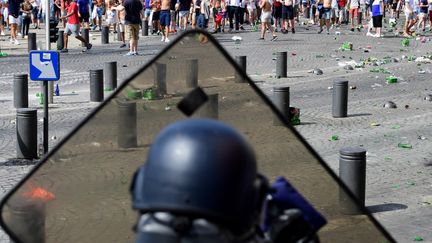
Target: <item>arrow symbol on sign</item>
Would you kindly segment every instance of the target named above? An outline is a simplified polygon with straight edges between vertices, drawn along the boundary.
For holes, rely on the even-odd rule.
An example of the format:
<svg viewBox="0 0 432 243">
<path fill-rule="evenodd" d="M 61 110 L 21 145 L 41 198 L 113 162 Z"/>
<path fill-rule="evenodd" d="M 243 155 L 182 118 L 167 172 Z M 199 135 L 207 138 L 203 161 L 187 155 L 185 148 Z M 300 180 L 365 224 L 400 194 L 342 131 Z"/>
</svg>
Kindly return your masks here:
<svg viewBox="0 0 432 243">
<path fill-rule="evenodd" d="M 56 78 L 54 67 L 51 61 L 41 61 L 41 57 L 39 53 L 32 53 L 32 65 L 41 71 L 41 73 L 39 76 L 39 78 L 45 78 L 49 79 Z"/>
</svg>

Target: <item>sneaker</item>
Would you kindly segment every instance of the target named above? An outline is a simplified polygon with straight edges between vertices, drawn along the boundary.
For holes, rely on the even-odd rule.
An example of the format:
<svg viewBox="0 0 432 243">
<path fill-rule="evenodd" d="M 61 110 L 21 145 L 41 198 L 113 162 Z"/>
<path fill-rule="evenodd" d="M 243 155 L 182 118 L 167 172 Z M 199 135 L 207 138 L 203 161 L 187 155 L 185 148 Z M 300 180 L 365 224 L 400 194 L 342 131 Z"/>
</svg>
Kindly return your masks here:
<svg viewBox="0 0 432 243">
<path fill-rule="evenodd" d="M 240 26 L 241 31 L 242 30 L 245 30 L 243 26 Z"/>
<path fill-rule="evenodd" d="M 171 41 L 167 38 L 165 38 L 165 43 L 169 43 Z"/>
<path fill-rule="evenodd" d="M 329 35 L 330 34 L 329 30 L 326 30 L 326 34 Z"/>
<path fill-rule="evenodd" d="M 124 43 L 119 47 L 122 48 L 126 47 L 126 44 Z"/>
<path fill-rule="evenodd" d="M 372 38 L 373 34 L 371 32 L 367 32 L 366 35 L 367 36 L 371 36 Z"/>
<path fill-rule="evenodd" d="M 16 34 L 20 37 L 22 37 L 22 33 L 18 32 L 18 34 Z"/>
<path fill-rule="evenodd" d="M 360 32 L 361 31 L 359 27 L 357 27 L 357 31 Z"/>
<path fill-rule="evenodd" d="M 125 56 L 133 56 L 137 54 L 134 52 L 127 52 L 129 53 L 125 54 Z"/>
<path fill-rule="evenodd" d="M 92 48 L 92 44 L 90 43 L 89 43 L 86 48 L 88 49 L 86 50 L 90 50 Z"/>
<path fill-rule="evenodd" d="M 272 37 L 271 41 L 273 41 L 277 40 L 278 37 L 276 35 Z"/>
<path fill-rule="evenodd" d="M 95 31 L 97 27 L 97 25 L 94 25 L 92 28 L 93 31 Z"/>
<path fill-rule="evenodd" d="M 264 38 L 260 38 L 257 40 L 266 40 Z"/>
<path fill-rule="evenodd" d="M 133 52 L 134 57 L 135 56 L 139 56 L 140 54 L 137 52 Z"/>
<path fill-rule="evenodd" d="M 321 27 L 320 30 L 319 29 L 318 34 L 322 33 L 323 31 L 323 29 Z"/>
<path fill-rule="evenodd" d="M 162 42 L 166 41 L 165 40 L 165 36 L 162 36 L 161 41 Z"/>
<path fill-rule="evenodd" d="M 15 38 L 14 44 L 16 45 L 20 45 L 19 41 L 16 39 Z"/>
<path fill-rule="evenodd" d="M 354 32 L 354 28 L 351 28 L 350 31 L 353 32 Z"/>
<path fill-rule="evenodd" d="M 292 28 L 292 34 L 295 34 L 295 30 L 296 29 Z"/>
<path fill-rule="evenodd" d="M 5 36 L 5 34 L 3 30 L 0 34 L 1 36 Z"/>
<path fill-rule="evenodd" d="M 64 53 L 68 53 L 68 49 L 63 49 L 59 52 Z"/>
</svg>

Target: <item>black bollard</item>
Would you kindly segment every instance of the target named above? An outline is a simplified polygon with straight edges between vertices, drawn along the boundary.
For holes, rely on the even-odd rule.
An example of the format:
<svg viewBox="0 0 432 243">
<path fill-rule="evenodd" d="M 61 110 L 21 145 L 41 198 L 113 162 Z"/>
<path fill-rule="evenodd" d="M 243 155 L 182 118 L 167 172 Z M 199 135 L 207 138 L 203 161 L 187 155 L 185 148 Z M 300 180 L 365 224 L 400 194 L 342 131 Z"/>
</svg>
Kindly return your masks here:
<svg viewBox="0 0 432 243">
<path fill-rule="evenodd" d="M 216 119 L 216 121 L 219 117 L 218 101 L 218 94 L 210 94 L 212 95 L 208 95 L 208 99 L 206 103 L 199 109 L 199 116 L 203 118 Z"/>
<path fill-rule="evenodd" d="M 344 183 L 348 188 L 354 195 L 362 206 L 366 205 L 365 204 L 366 176 L 366 150 L 362 148 L 357 148 L 348 147 L 340 149 L 339 172 L 339 176 Z M 362 211 L 352 201 L 344 191 L 340 188 L 339 199 L 342 212 L 346 214 L 362 214 Z"/>
<path fill-rule="evenodd" d="M 109 44 L 109 28 L 108 26 L 104 26 L 102 27 L 101 36 L 101 44 Z"/>
<path fill-rule="evenodd" d="M 243 71 L 246 72 L 247 68 L 246 56 L 236 56 L 235 58 L 237 62 Z M 239 83 L 243 83 L 246 82 L 246 81 L 239 72 L 236 71 L 235 74 L 235 82 Z"/>
<path fill-rule="evenodd" d="M 142 31 L 142 36 L 148 36 L 148 20 L 144 20 L 143 19 L 142 24 L 141 28 L 142 26 L 142 30 L 141 33 Z"/>
<path fill-rule="evenodd" d="M 13 82 L 14 90 L 14 107 L 17 108 L 27 108 L 28 106 L 28 75 L 26 74 L 16 74 L 15 73 Z"/>
<path fill-rule="evenodd" d="M 274 87 L 273 89 L 273 93 L 272 100 L 277 109 L 282 113 L 283 117 L 285 117 L 289 122 L 290 116 L 289 108 L 290 106 L 290 88 L 288 87 Z M 284 124 L 280 121 L 279 117 L 275 117 L 274 120 L 273 124 L 276 125 L 282 125 Z"/>
<path fill-rule="evenodd" d="M 22 242 L 35 243 L 45 243 L 45 226 L 46 210 L 46 206 L 45 202 L 30 199 L 24 200 L 20 198 L 21 200 L 14 199 L 12 203 L 7 203 L 10 209 L 6 212 L 8 219 L 8 225 L 15 235 L 19 236 L 19 238 Z"/>
<path fill-rule="evenodd" d="M 164 64 L 156 63 L 156 74 L 155 78 L 156 94 L 157 97 L 162 97 L 167 94 L 166 79 L 166 64 Z"/>
<path fill-rule="evenodd" d="M 90 101 L 93 102 L 102 102 L 104 98 L 103 89 L 103 70 L 101 69 L 97 69 L 99 70 L 90 70 Z"/>
<path fill-rule="evenodd" d="M 276 55 L 276 78 L 280 78 L 287 77 L 287 52 L 277 52 Z"/>
<path fill-rule="evenodd" d="M 32 50 L 37 50 L 36 37 L 36 33 L 28 33 L 28 52 L 30 52 Z"/>
<path fill-rule="evenodd" d="M 81 41 L 81 46 L 84 47 L 86 47 L 86 44 L 90 42 L 89 32 L 89 28 L 82 28 L 81 31 L 81 36 L 84 38 L 85 42 L 86 43 L 82 42 Z"/>
<path fill-rule="evenodd" d="M 333 94 L 332 115 L 334 118 L 338 118 L 347 117 L 348 94 L 348 81 L 345 81 L 341 80 L 339 81 L 334 81 L 333 84 Z"/>
<path fill-rule="evenodd" d="M 59 37 L 57 41 L 57 50 L 62 50 L 64 47 L 64 31 L 62 30 L 60 31 L 59 32 Z"/>
<path fill-rule="evenodd" d="M 119 148 L 133 148 L 137 147 L 137 120 L 136 103 L 126 102 L 117 102 L 118 110 L 118 140 L 117 140 Z"/>
<path fill-rule="evenodd" d="M 186 71 L 187 69 L 186 78 L 186 86 L 189 88 L 196 88 L 198 85 L 198 60 L 196 59 L 189 59 L 191 60 L 186 60 L 186 66 L 187 64 Z"/>
<path fill-rule="evenodd" d="M 106 62 L 104 66 L 104 74 L 103 74 L 105 81 L 105 89 L 103 90 L 110 91 L 111 91 L 117 88 L 117 62 L 113 61 L 115 62 Z"/>
<path fill-rule="evenodd" d="M 37 159 L 37 109 L 22 108 L 18 108 L 16 116 L 16 128 L 17 144 L 16 148 L 17 154 L 17 158 L 30 159 Z"/>
</svg>

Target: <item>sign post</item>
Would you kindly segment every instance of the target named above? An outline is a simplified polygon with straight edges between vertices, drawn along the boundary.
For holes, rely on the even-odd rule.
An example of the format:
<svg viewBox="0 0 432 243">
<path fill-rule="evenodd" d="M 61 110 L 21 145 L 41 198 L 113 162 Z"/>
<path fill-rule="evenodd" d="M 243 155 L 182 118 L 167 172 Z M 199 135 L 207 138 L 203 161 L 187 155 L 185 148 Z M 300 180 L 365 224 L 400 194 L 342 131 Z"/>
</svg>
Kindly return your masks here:
<svg viewBox="0 0 432 243">
<path fill-rule="evenodd" d="M 43 98 L 44 106 L 43 129 L 43 140 L 44 154 L 48 153 L 48 100 L 49 94 L 48 89 L 49 81 L 58 81 L 60 78 L 60 62 L 59 58 L 60 56 L 57 51 L 31 51 L 29 55 L 30 79 L 34 81 L 43 81 Z"/>
</svg>

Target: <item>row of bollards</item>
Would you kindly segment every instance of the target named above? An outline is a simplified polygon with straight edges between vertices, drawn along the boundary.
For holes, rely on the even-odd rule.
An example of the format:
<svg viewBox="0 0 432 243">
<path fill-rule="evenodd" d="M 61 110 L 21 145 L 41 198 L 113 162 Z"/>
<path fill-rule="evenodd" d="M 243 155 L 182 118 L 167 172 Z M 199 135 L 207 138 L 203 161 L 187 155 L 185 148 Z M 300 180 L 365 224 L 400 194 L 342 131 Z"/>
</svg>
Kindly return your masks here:
<svg viewBox="0 0 432 243">
<path fill-rule="evenodd" d="M 13 79 L 14 101 L 14 106 L 17 110 L 16 117 L 16 133 L 17 141 L 16 148 L 17 158 L 24 159 L 35 159 L 38 157 L 37 130 L 37 109 L 33 109 L 29 108 L 28 95 L 28 74 L 15 74 Z M 97 102 L 103 101 L 104 83 L 105 83 L 105 91 L 111 91 L 117 88 L 117 62 L 107 62 L 105 65 L 103 70 L 90 70 L 90 101 Z"/>
</svg>

